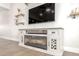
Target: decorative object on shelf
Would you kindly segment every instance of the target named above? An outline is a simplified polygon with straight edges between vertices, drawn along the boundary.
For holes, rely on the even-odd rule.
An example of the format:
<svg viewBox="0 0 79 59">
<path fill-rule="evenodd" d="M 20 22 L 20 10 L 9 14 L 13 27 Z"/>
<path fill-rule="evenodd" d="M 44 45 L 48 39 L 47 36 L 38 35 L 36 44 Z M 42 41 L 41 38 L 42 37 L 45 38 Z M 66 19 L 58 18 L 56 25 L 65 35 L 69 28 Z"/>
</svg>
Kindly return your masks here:
<svg viewBox="0 0 79 59">
<path fill-rule="evenodd" d="M 25 14 L 23 14 L 21 9 L 17 8 L 17 12 L 18 12 L 16 16 L 15 14 L 16 20 L 16 25 L 20 25 L 20 24 L 24 25 L 23 19 L 24 15 Z"/>
<path fill-rule="evenodd" d="M 74 19 L 78 16 L 79 16 L 79 8 L 76 8 L 72 10 L 69 16 L 70 17 Z"/>
</svg>

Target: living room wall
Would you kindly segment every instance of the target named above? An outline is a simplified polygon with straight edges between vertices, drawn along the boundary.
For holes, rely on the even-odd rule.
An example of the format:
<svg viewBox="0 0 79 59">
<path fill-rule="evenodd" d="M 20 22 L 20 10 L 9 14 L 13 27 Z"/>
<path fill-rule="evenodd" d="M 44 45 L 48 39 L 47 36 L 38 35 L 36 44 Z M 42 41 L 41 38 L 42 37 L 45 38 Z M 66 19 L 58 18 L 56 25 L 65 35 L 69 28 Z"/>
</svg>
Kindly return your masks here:
<svg viewBox="0 0 79 59">
<path fill-rule="evenodd" d="M 8 18 L 9 15 L 8 15 L 8 12 L 4 12 L 2 11 L 2 12 L 0 12 L 0 38 L 1 36 L 8 36 L 7 34 L 10 34 L 10 30 L 8 26 L 9 25 L 9 19 Z M 6 20 L 7 19 L 7 20 Z M 10 35 L 9 35 L 10 36 Z"/>
<path fill-rule="evenodd" d="M 60 26 L 64 28 L 64 43 L 66 43 L 64 44 L 65 45 L 65 47 L 69 47 L 72 48 L 73 50 L 75 49 L 75 50 L 78 50 L 79 51 L 79 17 L 77 17 L 76 19 L 73 19 L 72 17 L 69 17 L 69 16 L 72 10 L 74 10 L 75 8 L 79 8 L 79 4 L 78 3 L 63 3 L 63 4 L 61 4 L 60 17 L 59 17 L 59 20 L 62 20 L 60 22 L 62 26 Z M 73 48 L 75 48 L 73 49 Z"/>
<path fill-rule="evenodd" d="M 9 26 L 9 21 L 10 23 L 9 18 L 9 12 L 11 4 L 10 3 L 6 4 L 8 3 L 0 3 L 0 38 L 9 37 L 11 36 L 11 30 Z"/>
</svg>

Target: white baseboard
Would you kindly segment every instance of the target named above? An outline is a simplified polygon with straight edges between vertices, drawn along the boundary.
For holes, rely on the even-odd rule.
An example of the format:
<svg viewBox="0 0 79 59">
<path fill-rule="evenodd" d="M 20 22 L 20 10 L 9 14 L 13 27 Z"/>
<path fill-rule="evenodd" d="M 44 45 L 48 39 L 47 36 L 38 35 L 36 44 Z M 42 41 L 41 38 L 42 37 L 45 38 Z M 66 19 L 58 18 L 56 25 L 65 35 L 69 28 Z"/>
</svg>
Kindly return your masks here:
<svg viewBox="0 0 79 59">
<path fill-rule="evenodd" d="M 0 36 L 0 38 L 7 39 L 8 40 L 17 41 L 18 43 L 18 39 L 13 38 L 4 36 Z"/>
<path fill-rule="evenodd" d="M 78 53 L 79 55 L 79 48 L 75 48 L 69 47 L 64 47 L 64 51 L 66 51 L 74 53 Z"/>
</svg>

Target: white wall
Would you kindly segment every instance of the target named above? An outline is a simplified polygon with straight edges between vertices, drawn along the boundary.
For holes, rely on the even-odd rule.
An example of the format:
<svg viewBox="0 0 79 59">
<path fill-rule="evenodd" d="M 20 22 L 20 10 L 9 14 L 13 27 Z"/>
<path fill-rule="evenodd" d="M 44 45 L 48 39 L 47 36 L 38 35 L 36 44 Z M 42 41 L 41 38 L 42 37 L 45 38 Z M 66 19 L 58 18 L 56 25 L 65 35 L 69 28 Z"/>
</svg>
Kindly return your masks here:
<svg viewBox="0 0 79 59">
<path fill-rule="evenodd" d="M 0 3 L 0 7 L 5 9 L 8 10 L 10 9 L 11 3 Z"/>
<path fill-rule="evenodd" d="M 2 37 L 2 36 L 8 36 L 9 37 L 10 36 L 9 34 L 11 33 L 11 31 L 9 27 L 9 22 L 11 22 L 9 21 L 9 11 L 3 10 L 3 9 L 0 10 L 1 12 L 0 12 L 0 37 Z M 1 10 L 2 10 L 2 11 Z"/>
<path fill-rule="evenodd" d="M 39 6 L 45 3 L 29 3 L 28 6 L 29 9 Z"/>
<path fill-rule="evenodd" d="M 64 42 L 66 47 L 70 47 L 77 48 L 79 49 L 79 17 L 75 18 L 77 19 L 73 19 L 69 17 L 68 17 L 72 9 L 73 10 L 75 8 L 79 8 L 79 4 L 77 3 L 73 3 L 75 4 L 72 3 L 70 4 L 61 4 L 60 19 L 59 17 L 60 21 L 61 21 L 63 22 L 60 22 L 62 26 L 64 29 Z M 61 20 L 61 19 L 62 19 L 63 20 Z"/>
</svg>

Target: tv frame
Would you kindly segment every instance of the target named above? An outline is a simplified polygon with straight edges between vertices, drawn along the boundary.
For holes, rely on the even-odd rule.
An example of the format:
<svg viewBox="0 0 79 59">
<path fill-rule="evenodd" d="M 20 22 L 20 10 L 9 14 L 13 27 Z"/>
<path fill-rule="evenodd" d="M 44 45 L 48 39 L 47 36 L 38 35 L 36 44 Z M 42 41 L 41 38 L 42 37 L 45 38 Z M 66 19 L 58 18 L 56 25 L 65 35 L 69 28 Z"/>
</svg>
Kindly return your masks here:
<svg viewBox="0 0 79 59">
<path fill-rule="evenodd" d="M 54 20 L 46 21 L 40 22 L 30 23 L 29 20 L 30 20 L 29 18 L 28 16 L 29 21 L 28 19 L 28 24 L 31 24 L 29 25 L 34 24 L 46 23 L 51 22 L 55 22 L 55 12 L 54 13 Z M 35 8 L 41 6 L 45 4 L 46 4 L 48 3 L 44 3 L 44 4 L 34 7 Z M 56 3 L 51 3 L 54 4 L 54 11 L 55 11 Z M 28 10 L 30 11 L 32 9 L 34 9 L 32 8 L 30 9 Z"/>
</svg>

